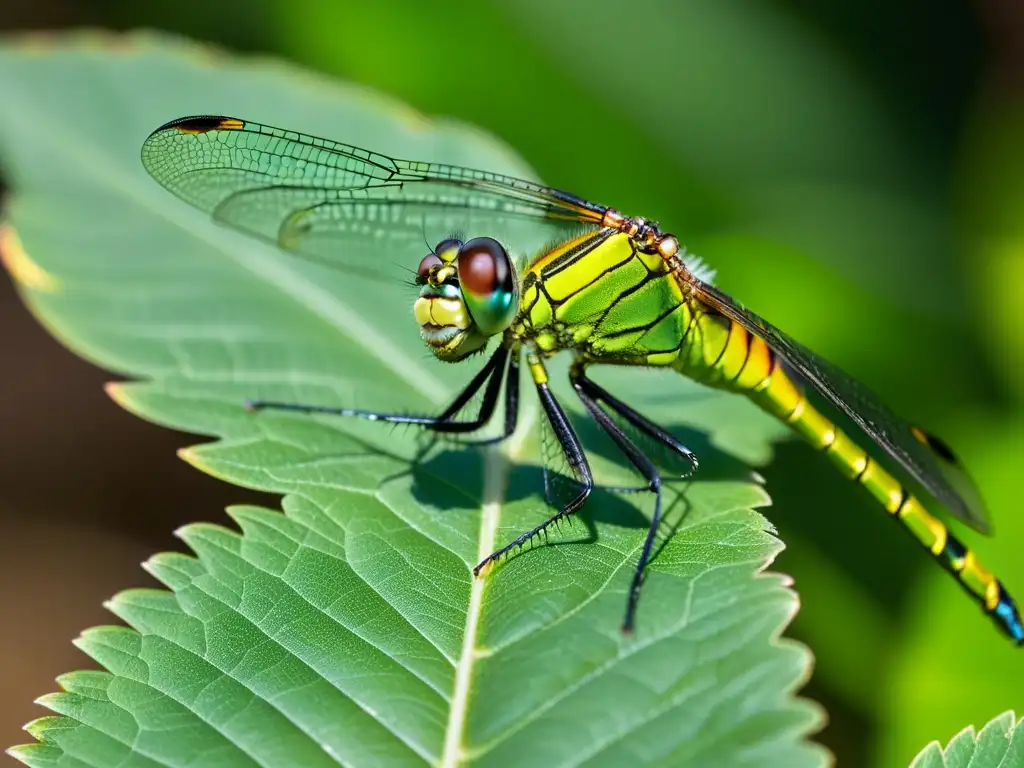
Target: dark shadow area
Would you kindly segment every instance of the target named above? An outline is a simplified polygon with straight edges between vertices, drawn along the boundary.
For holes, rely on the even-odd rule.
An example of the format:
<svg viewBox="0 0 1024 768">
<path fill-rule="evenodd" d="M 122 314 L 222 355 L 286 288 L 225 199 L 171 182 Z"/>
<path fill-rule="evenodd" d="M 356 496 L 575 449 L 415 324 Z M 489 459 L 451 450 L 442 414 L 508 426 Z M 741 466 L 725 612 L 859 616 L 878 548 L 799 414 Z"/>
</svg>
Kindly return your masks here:
<svg viewBox="0 0 1024 768">
<path fill-rule="evenodd" d="M 874 737 L 875 723 L 862 712 L 855 708 L 840 694 L 832 690 L 825 684 L 813 677 L 800 692 L 800 696 L 814 701 L 824 707 L 828 714 L 828 720 L 823 730 L 815 736 L 815 741 L 822 744 L 836 755 L 842 755 L 842 766 L 870 766 L 871 749 L 870 745 Z"/>
<path fill-rule="evenodd" d="M 527 550 L 534 546 L 592 542 L 598 539 L 597 523 L 647 530 L 654 507 L 654 494 L 646 489 L 639 490 L 642 480 L 637 474 L 638 491 L 629 492 L 597 485 L 586 503 L 577 515 L 557 525 L 522 549 Z M 664 476 L 662 519 L 652 560 L 656 558 L 671 537 L 685 521 L 689 505 L 685 497 L 691 482 L 716 480 L 751 481 L 752 468 L 712 445 L 706 433 L 678 424 L 667 429 L 700 457 L 700 468 L 691 478 Z M 484 471 L 485 451 L 498 448 L 483 449 L 427 440 L 421 459 L 410 463 L 408 471 L 413 478 L 412 493 L 419 503 L 434 505 L 439 502 L 438 483 L 459 489 L 459 502 L 484 498 Z M 534 459 L 511 466 L 503 502 L 515 502 L 533 498 L 553 515 L 558 509 L 545 495 L 545 470 Z M 593 420 L 577 413 L 572 416 L 574 427 L 589 456 L 599 455 L 625 466 L 625 459 L 618 448 Z M 572 533 L 578 524 L 585 526 L 585 535 L 581 537 Z"/>
</svg>

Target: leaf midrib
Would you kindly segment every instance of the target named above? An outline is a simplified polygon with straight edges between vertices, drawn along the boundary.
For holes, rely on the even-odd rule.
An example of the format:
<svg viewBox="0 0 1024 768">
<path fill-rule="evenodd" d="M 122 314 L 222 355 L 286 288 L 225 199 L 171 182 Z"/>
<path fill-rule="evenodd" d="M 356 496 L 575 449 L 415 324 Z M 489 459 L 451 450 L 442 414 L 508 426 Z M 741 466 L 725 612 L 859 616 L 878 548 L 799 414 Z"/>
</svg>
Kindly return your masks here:
<svg viewBox="0 0 1024 768">
<path fill-rule="evenodd" d="M 440 768 L 459 768 L 468 756 L 464 748 L 465 727 L 469 705 L 469 699 L 475 663 L 479 657 L 477 641 L 480 617 L 484 606 L 483 599 L 490 573 L 480 577 L 472 576 L 470 599 L 467 611 L 466 626 L 456 672 Z M 514 435 L 502 446 L 488 448 L 485 460 L 483 500 L 478 541 L 477 562 L 481 561 L 496 549 L 496 537 L 499 525 L 501 507 L 504 502 L 509 473 L 513 460 L 518 459 L 539 412 L 536 407 L 525 407 L 521 404 L 520 424 Z"/>
</svg>

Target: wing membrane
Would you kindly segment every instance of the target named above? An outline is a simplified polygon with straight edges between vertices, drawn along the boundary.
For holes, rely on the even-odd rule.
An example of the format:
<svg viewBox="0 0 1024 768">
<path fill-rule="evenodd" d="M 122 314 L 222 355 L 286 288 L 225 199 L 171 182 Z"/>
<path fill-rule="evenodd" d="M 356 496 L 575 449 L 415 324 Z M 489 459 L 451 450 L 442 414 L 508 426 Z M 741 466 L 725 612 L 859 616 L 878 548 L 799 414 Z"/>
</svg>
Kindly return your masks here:
<svg viewBox="0 0 1024 768">
<path fill-rule="evenodd" d="M 551 240 L 585 228 L 599 226 L 606 208 L 534 182 L 445 164 L 401 160 L 328 140 L 227 117 L 188 117 L 168 123 L 151 134 L 142 147 L 142 162 L 153 177 L 174 194 L 233 228 L 279 245 L 285 250 L 349 268 L 413 257 L 405 249 L 424 250 L 424 238 L 438 240 L 456 232 L 500 238 L 512 252 L 523 255 Z"/>
<path fill-rule="evenodd" d="M 896 415 L 868 388 L 817 355 L 754 313 L 740 306 L 728 296 L 710 285 L 701 284 L 694 286 L 699 299 L 759 337 L 826 400 L 845 414 L 880 448 L 891 457 L 955 516 L 980 532 L 989 533 L 990 527 L 986 510 L 973 482 L 943 445 L 943 451 L 936 451 L 934 439 Z"/>
</svg>

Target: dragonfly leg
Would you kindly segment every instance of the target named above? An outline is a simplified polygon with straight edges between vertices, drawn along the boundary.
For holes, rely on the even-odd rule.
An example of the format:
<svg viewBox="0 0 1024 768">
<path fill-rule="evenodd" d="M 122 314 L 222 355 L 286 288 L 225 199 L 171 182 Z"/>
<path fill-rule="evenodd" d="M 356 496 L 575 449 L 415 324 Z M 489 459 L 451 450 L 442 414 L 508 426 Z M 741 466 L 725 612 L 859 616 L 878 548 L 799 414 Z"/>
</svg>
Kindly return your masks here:
<svg viewBox="0 0 1024 768">
<path fill-rule="evenodd" d="M 515 431 L 518 423 L 519 395 L 519 363 L 518 356 L 514 354 L 510 357 L 506 375 L 505 402 L 505 423 L 502 433 L 494 437 L 476 440 L 460 440 L 457 444 L 465 446 L 486 446 L 500 443 L 512 435 Z"/>
<path fill-rule="evenodd" d="M 578 512 L 585 502 L 594 486 L 592 474 L 581 444 L 565 413 L 549 389 L 547 373 L 540 359 L 530 355 L 529 365 L 542 406 L 563 452 L 569 467 L 579 485 L 579 493 L 555 514 L 539 525 L 527 531 L 505 546 L 489 555 L 473 568 L 473 572 L 477 576 L 484 567 L 506 555 L 513 550 L 522 547 L 536 536 L 546 532 L 548 528 Z"/>
<path fill-rule="evenodd" d="M 254 400 L 246 401 L 246 407 L 250 410 L 284 410 L 309 414 L 316 413 L 355 417 L 387 423 L 417 425 L 439 433 L 469 433 L 477 430 L 489 422 L 495 411 L 504 371 L 509 357 L 509 349 L 502 344 L 469 383 L 438 416 L 430 416 L 375 412 L 367 410 L 271 401 Z M 506 390 L 506 405 L 511 401 L 512 413 L 506 413 L 506 434 L 493 440 L 481 441 L 485 443 L 499 441 L 512 433 L 507 430 L 510 422 L 514 431 L 517 416 L 518 398 L 518 363 L 514 362 L 509 368 L 508 386 Z M 457 419 L 453 418 L 476 394 L 487 383 L 480 409 L 476 417 L 469 419 Z"/>
<path fill-rule="evenodd" d="M 660 474 L 653 463 L 600 406 L 594 396 L 591 395 L 584 383 L 589 381 L 583 373 L 582 365 L 574 365 L 571 370 L 570 377 L 578 396 L 591 416 L 613 441 L 648 483 L 647 489 L 655 495 L 655 505 L 649 529 L 642 548 L 635 570 L 629 593 L 623 631 L 628 633 L 632 629 L 636 607 L 644 577 L 644 572 L 649 560 L 661 518 L 662 506 L 662 482 Z M 592 386 L 603 392 L 596 384 Z"/>
<path fill-rule="evenodd" d="M 570 373 L 570 379 L 578 392 L 583 392 L 593 399 L 606 405 L 638 430 L 675 453 L 688 462 L 691 468 L 689 475 L 697 471 L 699 462 L 697 456 L 673 435 L 612 395 L 588 377 L 582 364 L 577 362 L 573 364 Z"/>
</svg>

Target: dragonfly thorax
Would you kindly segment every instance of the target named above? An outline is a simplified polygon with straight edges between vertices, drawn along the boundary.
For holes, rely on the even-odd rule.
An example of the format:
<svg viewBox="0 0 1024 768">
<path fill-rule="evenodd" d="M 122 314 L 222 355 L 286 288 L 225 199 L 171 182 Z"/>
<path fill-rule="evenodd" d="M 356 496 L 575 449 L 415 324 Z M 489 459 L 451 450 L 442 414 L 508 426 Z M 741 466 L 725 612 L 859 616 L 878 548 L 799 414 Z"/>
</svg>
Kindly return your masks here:
<svg viewBox="0 0 1024 768">
<path fill-rule="evenodd" d="M 414 308 L 422 337 L 435 356 L 444 361 L 456 362 L 483 347 L 489 337 L 502 332 L 511 324 L 518 308 L 518 282 L 514 266 L 504 247 L 493 238 L 481 237 L 464 242 L 453 238 L 442 241 L 422 259 L 417 272 L 416 283 L 422 287 Z"/>
</svg>

